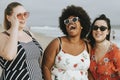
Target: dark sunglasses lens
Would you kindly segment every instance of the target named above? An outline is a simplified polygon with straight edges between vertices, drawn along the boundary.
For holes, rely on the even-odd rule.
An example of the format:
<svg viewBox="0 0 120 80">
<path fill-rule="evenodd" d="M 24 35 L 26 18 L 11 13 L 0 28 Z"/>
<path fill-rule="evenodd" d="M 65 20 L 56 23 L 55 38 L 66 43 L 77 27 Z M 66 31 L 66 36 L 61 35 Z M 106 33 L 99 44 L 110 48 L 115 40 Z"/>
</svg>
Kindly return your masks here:
<svg viewBox="0 0 120 80">
<path fill-rule="evenodd" d="M 97 26 L 93 26 L 93 30 L 98 30 L 99 27 Z"/>
<path fill-rule="evenodd" d="M 105 31 L 107 28 L 108 27 L 101 26 L 100 29 L 101 31 Z"/>
<path fill-rule="evenodd" d="M 97 26 L 93 26 L 93 30 L 98 30 L 100 28 L 101 31 L 104 31 L 108 28 L 104 26 L 99 27 Z"/>
<path fill-rule="evenodd" d="M 75 17 L 71 20 L 74 22 L 76 22 L 78 20 L 77 17 Z"/>
</svg>

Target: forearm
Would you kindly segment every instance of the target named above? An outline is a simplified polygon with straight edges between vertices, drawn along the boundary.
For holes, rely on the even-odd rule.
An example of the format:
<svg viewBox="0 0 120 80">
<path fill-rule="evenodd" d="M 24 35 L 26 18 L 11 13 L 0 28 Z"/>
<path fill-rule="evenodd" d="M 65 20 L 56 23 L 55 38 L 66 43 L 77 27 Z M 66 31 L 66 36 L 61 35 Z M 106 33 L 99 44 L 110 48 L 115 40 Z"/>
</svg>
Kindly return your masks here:
<svg viewBox="0 0 120 80">
<path fill-rule="evenodd" d="M 43 76 L 44 80 L 52 80 L 51 75 L 51 73 L 49 69 L 45 66 L 43 67 L 42 68 L 43 72 Z"/>
</svg>

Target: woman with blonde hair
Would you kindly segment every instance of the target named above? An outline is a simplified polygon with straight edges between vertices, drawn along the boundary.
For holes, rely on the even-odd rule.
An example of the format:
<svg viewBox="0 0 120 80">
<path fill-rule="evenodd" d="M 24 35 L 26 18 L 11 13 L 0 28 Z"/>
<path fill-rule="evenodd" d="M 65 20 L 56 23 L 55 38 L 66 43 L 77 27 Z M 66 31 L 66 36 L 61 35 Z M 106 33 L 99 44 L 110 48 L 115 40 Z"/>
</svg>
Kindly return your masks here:
<svg viewBox="0 0 120 80">
<path fill-rule="evenodd" d="M 36 40 L 31 33 L 31 32 L 24 30 L 25 26 L 26 28 L 26 23 L 27 19 L 29 16 L 29 12 L 27 12 L 23 5 L 17 2 L 13 2 L 9 4 L 5 10 L 4 19 L 4 25 L 5 31 L 0 33 L 0 66 L 2 67 L 3 71 L 2 76 L 2 80 L 42 80 L 42 76 L 40 66 L 40 59 L 42 55 L 42 49 L 38 42 Z M 34 64 L 34 68 L 33 66 Z"/>
</svg>

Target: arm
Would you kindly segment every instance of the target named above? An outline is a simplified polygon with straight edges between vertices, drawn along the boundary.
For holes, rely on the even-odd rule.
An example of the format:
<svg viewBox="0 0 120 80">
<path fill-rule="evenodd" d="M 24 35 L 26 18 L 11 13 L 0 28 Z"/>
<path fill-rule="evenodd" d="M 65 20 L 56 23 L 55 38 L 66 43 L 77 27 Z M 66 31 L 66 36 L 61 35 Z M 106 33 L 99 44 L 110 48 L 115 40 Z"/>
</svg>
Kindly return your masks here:
<svg viewBox="0 0 120 80">
<path fill-rule="evenodd" d="M 114 64 L 116 68 L 115 70 L 118 74 L 118 75 L 120 79 L 120 49 L 116 48 L 112 48 L 114 49 L 113 54 L 114 52 L 114 57 L 115 59 Z"/>
<path fill-rule="evenodd" d="M 11 22 L 11 26 L 9 30 L 10 37 L 9 35 L 9 37 L 2 33 L 0 35 L 0 56 L 7 60 L 11 60 L 15 58 L 16 57 L 17 49 L 18 38 L 18 34 L 19 22 L 16 16 L 14 14 L 11 16 L 7 16 L 8 21 Z"/>
<path fill-rule="evenodd" d="M 91 80 L 95 80 L 90 70 L 88 70 L 88 79 Z"/>
<path fill-rule="evenodd" d="M 95 80 L 89 68 L 88 70 L 88 79 L 91 80 Z M 91 55 L 91 46 L 88 42 L 88 47 L 89 55 Z"/>
<path fill-rule="evenodd" d="M 88 70 L 88 79 L 91 80 L 95 80 L 89 68 Z M 89 54 L 92 54 L 90 53 L 91 51 L 91 47 L 89 43 L 88 44 Z"/>
<path fill-rule="evenodd" d="M 16 55 L 17 51 L 17 42 L 18 42 L 17 38 L 17 34 L 16 30 L 13 30 L 10 34 L 10 36 L 9 37 L 2 33 L 1 32 L 0 39 L 0 57 L 1 55 L 4 59 L 8 60 L 12 60 Z"/>
<path fill-rule="evenodd" d="M 55 60 L 55 56 L 56 58 L 57 53 L 59 50 L 59 43 L 57 39 L 56 39 L 52 41 L 45 50 L 42 63 L 42 69 L 44 80 L 51 80 L 51 68 L 53 67 Z"/>
</svg>

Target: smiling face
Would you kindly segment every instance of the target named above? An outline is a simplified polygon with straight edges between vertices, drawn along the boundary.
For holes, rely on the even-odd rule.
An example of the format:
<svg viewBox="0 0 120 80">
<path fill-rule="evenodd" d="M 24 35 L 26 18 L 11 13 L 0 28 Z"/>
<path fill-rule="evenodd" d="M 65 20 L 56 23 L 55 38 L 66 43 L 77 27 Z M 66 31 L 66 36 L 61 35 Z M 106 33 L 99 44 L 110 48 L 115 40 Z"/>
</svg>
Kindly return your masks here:
<svg viewBox="0 0 120 80">
<path fill-rule="evenodd" d="M 109 32 L 107 24 L 104 20 L 98 20 L 94 23 L 94 27 L 92 31 L 93 36 L 96 42 L 101 42 L 105 40 L 107 35 L 109 34 Z M 104 26 L 104 31 L 103 29 Z"/>
<path fill-rule="evenodd" d="M 12 17 L 16 17 L 14 19 L 18 20 L 19 24 L 19 29 L 24 28 L 26 25 L 26 21 L 29 16 L 29 15 L 28 11 L 27 13 L 23 6 L 19 5 L 17 6 L 12 9 L 12 13 L 10 15 L 6 15 L 9 22 L 11 23 Z M 15 22 L 16 24 L 16 21 Z M 12 22 L 12 24 L 13 24 L 13 23 Z"/>
<path fill-rule="evenodd" d="M 13 12 L 16 14 L 18 15 L 16 15 L 18 19 L 20 24 L 19 27 L 25 27 L 26 25 L 26 21 L 29 15 L 29 14 L 25 9 L 23 6 L 17 6 L 17 7 L 13 9 Z"/>
<path fill-rule="evenodd" d="M 66 29 L 68 33 L 69 36 L 74 36 L 79 35 L 80 37 L 81 30 L 82 28 L 80 22 L 79 17 L 70 16 L 68 19 L 64 20 L 65 26 L 66 24 Z"/>
</svg>

